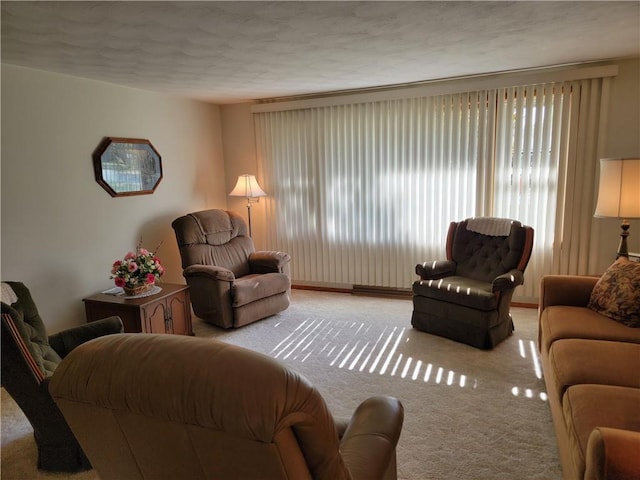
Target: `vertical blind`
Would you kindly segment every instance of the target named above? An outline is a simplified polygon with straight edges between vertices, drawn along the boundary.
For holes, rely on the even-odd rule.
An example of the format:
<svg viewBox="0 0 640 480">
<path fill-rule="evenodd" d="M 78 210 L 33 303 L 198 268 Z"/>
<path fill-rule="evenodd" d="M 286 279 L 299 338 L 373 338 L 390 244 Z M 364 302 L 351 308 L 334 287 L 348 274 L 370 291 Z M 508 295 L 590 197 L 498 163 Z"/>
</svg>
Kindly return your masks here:
<svg viewBox="0 0 640 480">
<path fill-rule="evenodd" d="M 497 107 L 497 128 L 495 157 L 493 203 L 492 214 L 495 216 L 516 219 L 534 228 L 534 246 L 530 261 L 525 272 L 525 284 L 518 293 L 520 297 L 532 299 L 537 297 L 538 283 L 541 275 L 552 271 L 557 206 L 558 176 L 560 163 L 566 163 L 568 131 L 570 124 L 570 110 L 573 97 L 572 83 L 561 83 L 499 89 Z"/>
<path fill-rule="evenodd" d="M 444 95 L 258 113 L 254 115 L 259 163 L 265 188 L 270 194 L 266 201 L 267 247 L 291 253 L 293 281 L 409 288 L 415 279 L 414 264 L 444 257 L 446 231 L 450 222 L 481 215 L 500 216 L 516 219 L 535 228 L 534 252 L 525 277 L 525 286 L 518 296 L 522 299 L 536 299 L 540 274 L 551 272 L 554 261 L 559 191 L 564 191 L 565 174 L 577 109 L 575 101 L 581 85 L 563 82 Z"/>
</svg>

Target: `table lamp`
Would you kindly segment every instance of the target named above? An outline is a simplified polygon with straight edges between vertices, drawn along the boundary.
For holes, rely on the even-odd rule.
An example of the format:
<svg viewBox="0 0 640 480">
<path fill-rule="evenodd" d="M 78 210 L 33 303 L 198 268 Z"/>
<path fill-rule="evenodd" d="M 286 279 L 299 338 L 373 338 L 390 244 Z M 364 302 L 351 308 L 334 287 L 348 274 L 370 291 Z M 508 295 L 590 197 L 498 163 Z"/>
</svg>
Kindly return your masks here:
<svg viewBox="0 0 640 480">
<path fill-rule="evenodd" d="M 628 219 L 640 218 L 640 158 L 624 158 L 620 159 L 600 159 L 600 176 L 597 203 L 594 216 L 605 218 L 622 218 L 621 230 L 621 239 L 616 258 L 623 256 L 628 258 L 629 254 L 627 244 L 627 238 L 629 234 L 629 224 Z"/>
<path fill-rule="evenodd" d="M 268 196 L 260 187 L 254 175 L 247 174 L 243 174 L 238 177 L 236 185 L 229 194 L 231 196 L 238 196 L 247 198 L 248 221 L 249 229 L 249 236 L 251 236 L 251 207 L 253 203 L 257 203 L 260 197 Z"/>
</svg>

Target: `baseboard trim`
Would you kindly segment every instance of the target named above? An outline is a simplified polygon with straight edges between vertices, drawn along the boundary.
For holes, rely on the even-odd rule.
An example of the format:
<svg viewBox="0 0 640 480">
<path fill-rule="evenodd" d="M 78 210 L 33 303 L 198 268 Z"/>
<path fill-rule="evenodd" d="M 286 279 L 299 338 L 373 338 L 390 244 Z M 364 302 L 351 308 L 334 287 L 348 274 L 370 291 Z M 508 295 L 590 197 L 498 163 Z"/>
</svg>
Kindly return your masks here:
<svg viewBox="0 0 640 480">
<path fill-rule="evenodd" d="M 312 285 L 292 284 L 292 289 L 305 290 L 317 291 L 339 293 L 346 293 L 351 294 L 353 290 L 349 288 L 344 288 L 328 287 L 322 286 Z"/>
<path fill-rule="evenodd" d="M 522 308 L 536 309 L 538 308 L 538 304 L 537 303 L 517 302 L 513 302 L 509 305 L 511 305 L 511 307 Z"/>
<path fill-rule="evenodd" d="M 362 285 L 353 285 L 352 288 L 341 288 L 316 285 L 292 284 L 293 289 L 317 291 L 350 294 L 358 296 L 368 296 L 390 298 L 411 299 L 413 294 L 411 289 L 402 289 L 386 287 L 381 287 Z M 538 309 L 538 303 L 518 302 L 512 302 L 511 307 L 521 308 Z"/>
<path fill-rule="evenodd" d="M 363 285 L 353 285 L 352 294 L 359 296 L 369 296 L 393 298 L 402 298 L 411 299 L 413 294 L 411 289 L 403 289 L 386 287 L 382 287 Z"/>
</svg>

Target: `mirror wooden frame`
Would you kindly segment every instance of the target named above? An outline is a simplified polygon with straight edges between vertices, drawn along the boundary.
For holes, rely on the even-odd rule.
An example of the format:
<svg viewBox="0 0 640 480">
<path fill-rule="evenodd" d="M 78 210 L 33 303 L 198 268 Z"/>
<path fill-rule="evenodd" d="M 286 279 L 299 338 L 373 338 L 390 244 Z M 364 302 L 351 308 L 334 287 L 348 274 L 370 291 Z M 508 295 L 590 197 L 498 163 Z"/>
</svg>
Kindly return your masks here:
<svg viewBox="0 0 640 480">
<path fill-rule="evenodd" d="M 152 194 L 159 184 L 163 177 L 161 156 L 149 140 L 129 138 L 105 137 L 92 154 L 96 181 L 113 197 Z"/>
</svg>

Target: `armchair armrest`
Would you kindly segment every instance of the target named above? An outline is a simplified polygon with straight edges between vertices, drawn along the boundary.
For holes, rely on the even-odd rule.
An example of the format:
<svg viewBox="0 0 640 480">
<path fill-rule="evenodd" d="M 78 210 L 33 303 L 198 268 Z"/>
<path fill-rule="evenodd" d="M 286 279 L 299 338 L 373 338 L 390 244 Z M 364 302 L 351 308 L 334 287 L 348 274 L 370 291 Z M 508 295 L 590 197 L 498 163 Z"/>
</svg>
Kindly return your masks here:
<svg viewBox="0 0 640 480">
<path fill-rule="evenodd" d="M 585 480 L 626 479 L 638 478 L 640 474 L 640 437 L 640 432 L 612 428 L 598 427 L 591 432 L 588 441 L 586 455 L 586 463 Z"/>
<path fill-rule="evenodd" d="M 235 276 L 232 271 L 222 267 L 206 265 L 191 265 L 183 270 L 183 275 L 185 278 L 194 277 L 204 277 L 213 280 L 220 281 L 235 282 Z"/>
<path fill-rule="evenodd" d="M 269 251 L 258 251 L 250 254 L 248 261 L 249 261 L 251 272 L 256 274 L 276 272 L 282 272 L 285 266 L 290 262 L 291 258 L 289 254 L 283 252 Z"/>
<path fill-rule="evenodd" d="M 576 306 L 587 306 L 593 288 L 598 281 L 598 277 L 573 275 L 544 275 L 541 280 L 539 307 L 539 312 L 542 312 L 546 307 L 555 305 Z"/>
<path fill-rule="evenodd" d="M 340 444 L 340 449 L 344 461 L 354 480 L 365 480 L 383 477 L 390 463 L 395 460 L 395 450 L 401 431 L 404 414 L 404 410 L 400 401 L 392 397 L 379 396 L 367 399 L 357 408 L 342 437 Z"/>
<path fill-rule="evenodd" d="M 341 440 L 342 439 L 347 428 L 349 426 L 350 420 L 349 418 L 334 418 L 334 423 L 338 434 L 338 438 Z"/>
<path fill-rule="evenodd" d="M 425 262 L 421 264 L 417 264 L 415 270 L 417 275 L 421 276 L 421 280 L 438 279 L 448 276 L 455 275 L 456 269 L 456 262 L 449 260 L 437 260 L 439 261 Z"/>
<path fill-rule="evenodd" d="M 113 316 L 107 318 L 95 321 L 59 332 L 48 337 L 49 343 L 59 356 L 63 358 L 76 347 L 90 340 L 103 336 L 112 334 L 123 333 L 124 329 L 121 319 L 117 316 Z"/>
<path fill-rule="evenodd" d="M 491 286 L 493 292 L 500 291 L 505 291 L 513 289 L 518 286 L 523 284 L 524 280 L 524 276 L 522 271 L 515 269 L 504 274 L 500 275 L 493 280 Z"/>
</svg>

